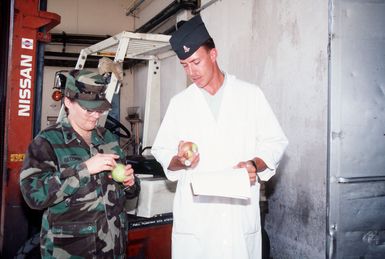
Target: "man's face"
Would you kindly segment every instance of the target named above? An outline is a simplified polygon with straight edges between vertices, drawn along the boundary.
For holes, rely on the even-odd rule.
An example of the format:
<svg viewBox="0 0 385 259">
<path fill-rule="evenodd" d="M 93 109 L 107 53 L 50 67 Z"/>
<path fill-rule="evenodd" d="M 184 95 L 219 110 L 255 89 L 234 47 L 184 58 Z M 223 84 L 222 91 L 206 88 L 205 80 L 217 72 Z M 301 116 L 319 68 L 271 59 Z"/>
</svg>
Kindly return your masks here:
<svg viewBox="0 0 385 259">
<path fill-rule="evenodd" d="M 186 59 L 180 61 L 186 73 L 192 81 L 198 86 L 204 89 L 211 81 L 213 79 L 217 53 L 215 48 L 208 51 L 205 47 L 201 47 L 194 52 L 191 56 Z"/>
</svg>

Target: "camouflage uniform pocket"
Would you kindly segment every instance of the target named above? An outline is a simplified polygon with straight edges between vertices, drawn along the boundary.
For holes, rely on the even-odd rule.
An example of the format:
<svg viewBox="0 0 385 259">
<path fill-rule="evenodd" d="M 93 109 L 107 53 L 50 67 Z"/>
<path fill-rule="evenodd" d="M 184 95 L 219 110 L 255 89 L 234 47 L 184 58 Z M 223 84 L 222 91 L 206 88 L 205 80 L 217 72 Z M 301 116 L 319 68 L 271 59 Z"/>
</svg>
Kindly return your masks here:
<svg viewBox="0 0 385 259">
<path fill-rule="evenodd" d="M 68 258 L 71 256 L 78 256 L 87 258 L 91 258 L 95 256 L 96 252 L 96 238 L 97 230 L 96 226 L 94 222 L 70 222 L 66 223 L 57 223 L 52 226 L 53 242 L 53 248 L 52 255 L 56 258 Z"/>
</svg>

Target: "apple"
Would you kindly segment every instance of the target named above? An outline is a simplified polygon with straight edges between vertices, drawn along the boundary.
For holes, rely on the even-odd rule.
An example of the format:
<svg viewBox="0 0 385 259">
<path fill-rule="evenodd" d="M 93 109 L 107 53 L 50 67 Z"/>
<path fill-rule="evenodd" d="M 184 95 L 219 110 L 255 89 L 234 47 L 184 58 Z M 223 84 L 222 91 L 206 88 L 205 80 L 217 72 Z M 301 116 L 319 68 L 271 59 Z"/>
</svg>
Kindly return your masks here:
<svg viewBox="0 0 385 259">
<path fill-rule="evenodd" d="M 198 152 L 198 146 L 194 143 L 191 144 L 191 149 L 194 153 Z"/>
<path fill-rule="evenodd" d="M 117 182 L 123 182 L 126 177 L 125 172 L 125 165 L 118 163 L 114 168 L 112 171 L 112 178 Z"/>
<path fill-rule="evenodd" d="M 195 154 L 196 153 L 198 152 L 198 147 L 195 143 L 188 141 L 186 142 L 184 142 L 181 147 L 181 150 L 186 160 L 185 163 L 186 166 L 190 166 L 191 165 L 191 161 Z"/>
<path fill-rule="evenodd" d="M 188 150 L 185 154 L 186 158 L 189 160 L 193 157 L 194 152 L 192 150 Z"/>
</svg>

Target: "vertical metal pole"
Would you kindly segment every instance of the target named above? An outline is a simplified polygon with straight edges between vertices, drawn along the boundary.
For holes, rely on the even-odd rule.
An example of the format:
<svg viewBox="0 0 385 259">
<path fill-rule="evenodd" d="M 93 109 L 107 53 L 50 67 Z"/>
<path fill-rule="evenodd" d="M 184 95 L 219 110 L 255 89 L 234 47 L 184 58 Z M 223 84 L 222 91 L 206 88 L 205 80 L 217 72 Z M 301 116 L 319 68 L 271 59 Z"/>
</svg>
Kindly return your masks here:
<svg viewBox="0 0 385 259">
<path fill-rule="evenodd" d="M 106 92 L 106 98 L 111 104 L 112 102 L 112 112 L 111 116 L 120 121 L 120 83 L 117 79 L 114 73 L 112 73 L 110 82 L 107 87 Z M 129 45 L 130 39 L 129 37 L 124 34 L 122 34 L 122 36 L 119 42 L 119 44 L 116 52 L 114 61 L 119 63 L 123 63 Z M 108 113 L 105 113 L 99 120 L 99 125 L 104 126 L 108 115 Z"/>
<path fill-rule="evenodd" d="M 33 136 L 36 136 L 39 132 L 41 128 L 42 101 L 43 86 L 44 64 L 44 52 L 45 44 L 41 42 L 37 42 L 37 46 L 36 67 L 36 83 L 35 98 L 34 115 L 34 119 Z M 40 0 L 40 10 L 45 11 L 47 10 L 47 0 Z M 43 31 L 45 29 L 41 28 L 40 27 L 39 31 Z"/>
<path fill-rule="evenodd" d="M 331 116 L 331 105 L 330 101 L 331 91 L 331 52 L 333 29 L 333 0 L 329 0 L 328 3 L 328 49 L 327 47 L 328 55 L 328 99 L 327 134 L 327 175 L 326 198 L 327 213 L 326 218 L 326 227 L 325 232 L 326 236 L 326 240 L 325 259 L 332 259 L 334 255 L 335 248 L 336 230 L 336 226 L 330 222 L 330 209 L 331 201 L 330 203 L 331 181 L 331 167 L 330 162 L 331 140 L 331 124 L 330 120 Z"/>
<path fill-rule="evenodd" d="M 144 118 L 143 129 L 143 139 L 142 137 L 143 148 L 148 147 L 152 145 L 156 136 L 157 131 L 160 125 L 160 63 L 158 59 L 148 61 L 148 73 L 146 94 L 146 98 Z M 146 149 L 145 153 L 147 154 L 151 151 L 147 150 Z"/>
</svg>

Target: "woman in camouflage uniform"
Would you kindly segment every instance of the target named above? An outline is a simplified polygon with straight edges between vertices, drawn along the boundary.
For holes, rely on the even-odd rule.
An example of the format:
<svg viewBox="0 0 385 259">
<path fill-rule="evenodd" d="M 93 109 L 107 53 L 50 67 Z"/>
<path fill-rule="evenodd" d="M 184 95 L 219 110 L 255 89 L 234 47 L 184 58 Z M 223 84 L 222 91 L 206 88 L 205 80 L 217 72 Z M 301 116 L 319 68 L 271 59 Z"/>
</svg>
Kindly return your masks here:
<svg viewBox="0 0 385 259">
<path fill-rule="evenodd" d="M 69 73 L 66 80 L 64 105 L 66 109 L 67 115 L 62 121 L 40 132 L 30 144 L 22 169 L 20 179 L 21 191 L 28 205 L 34 209 L 44 210 L 40 240 L 41 246 L 41 254 L 43 258 L 125 258 L 128 226 L 124 205 L 126 198 L 132 198 L 138 195 L 140 186 L 130 165 L 125 166 L 126 177 L 123 183 L 117 183 L 111 179 L 110 173 L 119 161 L 124 164 L 125 156 L 113 134 L 108 130 L 97 125 L 98 120 L 103 112 L 111 107 L 110 103 L 105 99 L 104 92 L 106 85 L 103 77 L 87 71 L 79 70 L 74 70 Z"/>
</svg>

